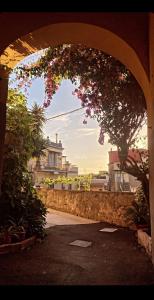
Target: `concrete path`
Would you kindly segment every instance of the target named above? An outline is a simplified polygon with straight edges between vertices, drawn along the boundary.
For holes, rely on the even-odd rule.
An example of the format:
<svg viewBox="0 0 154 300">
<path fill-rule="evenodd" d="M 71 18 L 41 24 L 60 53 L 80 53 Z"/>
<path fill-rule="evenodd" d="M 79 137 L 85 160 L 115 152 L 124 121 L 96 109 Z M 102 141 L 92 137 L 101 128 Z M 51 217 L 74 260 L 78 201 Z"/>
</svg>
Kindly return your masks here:
<svg viewBox="0 0 154 300">
<path fill-rule="evenodd" d="M 143 250 L 141 250 L 136 242 L 136 238 L 133 231 L 119 227 L 117 231 L 113 232 L 101 232 L 100 229 L 107 227 L 116 227 L 109 224 L 85 219 L 74 216 L 64 213 L 51 210 L 47 218 L 48 224 L 47 232 L 47 236 L 42 243 L 35 244 L 32 249 L 26 250 L 20 253 L 3 255 L 0 256 L 0 285 L 154 285 L 154 269 L 149 259 Z M 91 242 L 90 247 L 81 247 L 69 244 L 77 240 Z"/>
<path fill-rule="evenodd" d="M 72 215 L 68 213 L 63 212 L 54 210 L 52 209 L 48 209 L 47 220 L 46 228 L 48 228 L 52 226 L 59 225 L 67 225 L 82 224 L 86 224 L 99 223 L 96 221 L 84 218 L 78 216 Z"/>
</svg>

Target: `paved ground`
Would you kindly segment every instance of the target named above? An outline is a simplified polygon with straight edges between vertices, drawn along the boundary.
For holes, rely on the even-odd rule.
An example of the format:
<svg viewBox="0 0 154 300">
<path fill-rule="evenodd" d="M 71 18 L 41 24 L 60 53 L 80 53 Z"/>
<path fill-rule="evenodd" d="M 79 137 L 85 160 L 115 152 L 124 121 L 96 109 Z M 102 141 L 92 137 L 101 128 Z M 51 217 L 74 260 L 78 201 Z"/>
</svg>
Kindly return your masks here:
<svg viewBox="0 0 154 300">
<path fill-rule="evenodd" d="M 145 252 L 138 247 L 133 231 L 119 227 L 117 231 L 110 233 L 100 232 L 99 230 L 105 227 L 114 227 L 106 223 L 95 222 L 52 210 L 48 216 L 48 223 L 51 227 L 47 229 L 47 236 L 43 242 L 35 244 L 32 249 L 26 250 L 21 253 L 2 255 L 0 257 L 0 285 L 154 285 L 154 269 Z M 75 240 L 83 240 L 93 242 L 90 247 L 85 248 L 69 245 Z"/>
<path fill-rule="evenodd" d="M 46 228 L 48 228 L 52 226 L 59 225 L 67 225 L 84 224 L 91 224 L 98 223 L 98 221 L 93 221 L 95 220 L 88 219 L 73 215 L 59 211 L 54 210 L 52 209 L 48 209 L 47 220 L 46 218 L 47 222 Z"/>
</svg>

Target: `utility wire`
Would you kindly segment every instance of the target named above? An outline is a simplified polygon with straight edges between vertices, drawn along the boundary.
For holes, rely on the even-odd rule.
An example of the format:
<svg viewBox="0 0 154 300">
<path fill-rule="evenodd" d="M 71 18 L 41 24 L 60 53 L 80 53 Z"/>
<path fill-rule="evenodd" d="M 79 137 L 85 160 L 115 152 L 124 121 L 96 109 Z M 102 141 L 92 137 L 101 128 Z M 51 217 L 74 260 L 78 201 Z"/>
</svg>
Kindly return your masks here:
<svg viewBox="0 0 154 300">
<path fill-rule="evenodd" d="M 68 112 L 57 115 L 46 119 L 46 121 L 56 118 L 58 118 L 58 117 L 70 114 L 80 110 L 84 108 L 82 107 L 77 109 L 76 109 Z"/>
<path fill-rule="evenodd" d="M 49 118 L 45 119 L 45 122 L 49 120 L 51 120 L 59 117 L 62 116 L 70 114 L 80 110 L 84 108 L 85 107 L 81 107 L 81 108 L 76 109 L 68 112 L 57 115 L 54 116 Z M 35 122 L 30 125 L 28 126 L 32 126 L 38 123 L 36 122 Z"/>
</svg>

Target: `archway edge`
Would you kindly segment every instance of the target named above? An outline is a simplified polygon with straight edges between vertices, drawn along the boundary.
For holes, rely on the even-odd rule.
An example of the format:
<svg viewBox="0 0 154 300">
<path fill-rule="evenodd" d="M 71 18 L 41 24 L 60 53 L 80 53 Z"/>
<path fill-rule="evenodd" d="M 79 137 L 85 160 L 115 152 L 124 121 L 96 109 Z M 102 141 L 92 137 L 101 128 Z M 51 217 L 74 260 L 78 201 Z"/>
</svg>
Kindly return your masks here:
<svg viewBox="0 0 154 300">
<path fill-rule="evenodd" d="M 132 73 L 140 85 L 144 93 L 147 103 L 147 107 L 151 106 L 151 101 L 150 84 L 146 73 L 141 62 L 134 49 L 120 37 L 114 33 L 104 28 L 89 24 L 81 23 L 57 23 L 42 27 L 24 36 L 20 37 L 6 48 L 0 59 L 2 64 L 7 66 L 12 69 L 23 59 L 28 55 L 40 50 L 46 48 L 50 46 L 56 46 L 63 43 L 67 44 L 69 43 L 82 44 L 88 47 L 92 47 L 103 51 L 106 53 L 111 55 L 123 63 Z"/>
</svg>

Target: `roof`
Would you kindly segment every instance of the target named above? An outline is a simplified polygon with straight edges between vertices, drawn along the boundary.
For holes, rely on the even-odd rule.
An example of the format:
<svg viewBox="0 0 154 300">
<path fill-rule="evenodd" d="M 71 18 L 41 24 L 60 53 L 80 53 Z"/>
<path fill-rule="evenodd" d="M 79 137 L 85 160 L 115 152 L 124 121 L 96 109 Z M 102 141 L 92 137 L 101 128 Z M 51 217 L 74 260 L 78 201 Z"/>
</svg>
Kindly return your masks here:
<svg viewBox="0 0 154 300">
<path fill-rule="evenodd" d="M 128 156 L 133 157 L 131 158 L 135 159 L 136 162 L 140 162 L 140 157 L 139 152 L 143 152 L 143 151 L 147 152 L 147 150 L 145 149 L 130 149 L 128 152 Z M 109 151 L 109 164 L 117 163 L 121 162 L 119 160 L 118 151 Z"/>
<path fill-rule="evenodd" d="M 63 143 L 57 143 L 49 141 L 49 146 L 47 147 L 52 147 L 58 149 L 56 148 L 60 149 L 63 149 L 62 144 Z"/>
</svg>

